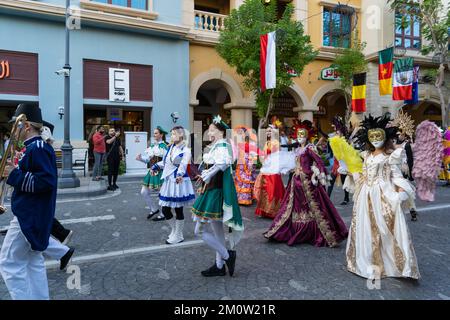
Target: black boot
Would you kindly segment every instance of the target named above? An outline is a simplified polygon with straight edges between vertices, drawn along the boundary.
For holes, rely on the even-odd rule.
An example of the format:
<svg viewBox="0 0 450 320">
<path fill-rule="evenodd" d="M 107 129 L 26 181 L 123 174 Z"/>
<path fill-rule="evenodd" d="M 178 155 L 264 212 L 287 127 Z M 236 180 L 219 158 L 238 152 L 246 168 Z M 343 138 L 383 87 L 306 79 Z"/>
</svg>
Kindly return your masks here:
<svg viewBox="0 0 450 320">
<path fill-rule="evenodd" d="M 417 212 L 413 209 L 410 210 L 411 217 L 411 221 L 417 221 Z"/>
<path fill-rule="evenodd" d="M 222 269 L 219 269 L 216 264 L 215 262 L 214 265 L 208 269 L 201 272 L 202 275 L 206 277 L 223 276 L 227 275 L 226 274 L 225 266 L 222 267 Z"/>
<path fill-rule="evenodd" d="M 70 261 L 72 256 L 74 252 L 74 248 L 69 248 L 69 250 L 60 260 L 60 270 L 65 270 L 65 269 Z"/>
<path fill-rule="evenodd" d="M 236 251 L 232 250 L 228 250 L 229 256 L 230 257 L 226 260 L 225 260 L 228 270 L 230 276 L 233 276 L 235 267 L 236 255 Z"/>
</svg>

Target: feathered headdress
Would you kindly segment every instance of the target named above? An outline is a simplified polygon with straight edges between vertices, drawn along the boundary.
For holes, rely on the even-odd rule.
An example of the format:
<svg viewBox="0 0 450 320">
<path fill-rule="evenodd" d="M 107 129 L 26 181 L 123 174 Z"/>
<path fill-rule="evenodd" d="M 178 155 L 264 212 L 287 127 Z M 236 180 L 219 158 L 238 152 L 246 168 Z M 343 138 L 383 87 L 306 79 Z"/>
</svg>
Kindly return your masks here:
<svg viewBox="0 0 450 320">
<path fill-rule="evenodd" d="M 335 115 L 332 120 L 332 124 L 335 126 L 336 130 L 341 132 L 344 137 L 347 137 L 348 135 L 348 131 L 344 120 L 341 116 Z"/>
<path fill-rule="evenodd" d="M 369 150 L 371 145 L 368 138 L 368 134 L 369 130 L 374 129 L 380 129 L 384 130 L 385 134 L 385 141 L 396 138 L 397 128 L 395 127 L 388 127 L 388 124 L 391 119 L 386 115 L 376 117 L 370 116 L 364 118 L 364 119 L 360 124 L 360 128 L 355 136 L 356 140 L 355 139 L 355 144 L 359 146 L 363 150 Z"/>
<path fill-rule="evenodd" d="M 277 116 L 272 116 L 271 121 L 271 126 L 272 124 L 273 128 L 278 129 L 283 129 L 283 123 L 279 120 Z"/>
<path fill-rule="evenodd" d="M 408 137 L 412 139 L 413 138 L 414 130 L 414 122 L 410 115 L 409 115 L 401 110 L 398 111 L 396 118 L 395 116 L 394 120 L 389 123 L 391 126 L 396 127 L 400 130 L 399 131 L 403 133 Z"/>
<path fill-rule="evenodd" d="M 292 137 L 293 139 L 297 139 L 297 133 L 299 129 L 305 129 L 308 133 L 308 140 L 312 137 L 314 136 L 314 130 L 310 121 L 304 120 L 306 121 L 299 122 L 301 121 L 296 122 L 294 126 L 292 128 Z"/>
</svg>

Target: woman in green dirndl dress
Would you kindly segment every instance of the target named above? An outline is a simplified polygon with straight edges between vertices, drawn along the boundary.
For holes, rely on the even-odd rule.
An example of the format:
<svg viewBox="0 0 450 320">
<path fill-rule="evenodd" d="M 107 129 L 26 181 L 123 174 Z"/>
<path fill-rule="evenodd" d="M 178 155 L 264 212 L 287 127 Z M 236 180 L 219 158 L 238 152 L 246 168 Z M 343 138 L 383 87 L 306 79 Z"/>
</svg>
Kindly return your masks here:
<svg viewBox="0 0 450 320">
<path fill-rule="evenodd" d="M 150 213 L 148 214 L 147 219 L 151 219 L 155 215 L 159 213 L 159 191 L 162 184 L 163 183 L 161 179 L 162 172 L 159 172 L 153 175 L 150 169 L 143 180 L 141 193 L 150 209 Z M 159 126 L 154 131 L 154 140 L 145 151 L 144 154 L 138 154 L 135 160 L 141 161 L 147 164 L 150 163 L 150 167 L 162 160 L 163 157 L 167 150 L 167 144 L 165 141 L 165 135 L 168 133 Z M 153 221 L 160 221 L 165 219 L 163 214 L 159 214 Z"/>
<path fill-rule="evenodd" d="M 199 177 L 197 175 L 197 181 L 200 186 L 199 195 L 192 208 L 193 219 L 196 223 L 195 230 L 195 234 L 202 237 L 203 241 L 210 247 L 216 251 L 216 260 L 213 266 L 201 272 L 202 276 L 223 276 L 226 274 L 225 265 L 226 263 L 230 277 L 234 273 L 236 254 L 235 247 L 242 235 L 244 229 L 240 209 L 238 203 L 234 181 L 231 172 L 231 166 L 233 162 L 231 145 L 224 138 L 224 134 L 229 127 L 217 115 L 214 119 L 208 130 L 208 134 L 213 142 L 209 152 L 204 154 L 203 159 L 204 169 Z M 230 230 L 231 234 L 229 238 L 230 246 L 230 250 L 227 250 L 225 240 L 224 225 Z"/>
</svg>

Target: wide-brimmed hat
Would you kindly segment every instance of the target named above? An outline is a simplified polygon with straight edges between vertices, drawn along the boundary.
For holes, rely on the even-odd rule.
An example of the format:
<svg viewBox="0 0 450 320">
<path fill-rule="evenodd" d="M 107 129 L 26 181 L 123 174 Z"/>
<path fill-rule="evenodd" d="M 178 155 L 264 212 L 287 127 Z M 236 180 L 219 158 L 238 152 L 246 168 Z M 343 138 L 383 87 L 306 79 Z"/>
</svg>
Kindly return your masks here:
<svg viewBox="0 0 450 320">
<path fill-rule="evenodd" d="M 54 125 L 44 120 L 43 121 L 43 126 L 48 127 L 50 130 L 52 135 L 53 135 L 54 127 Z"/>
<path fill-rule="evenodd" d="M 23 113 L 26 117 L 27 121 L 35 123 L 42 124 L 43 122 L 41 110 L 37 104 L 27 103 L 22 103 L 17 106 L 15 113 L 11 120 L 8 122 L 15 122 L 16 118 Z"/>
</svg>

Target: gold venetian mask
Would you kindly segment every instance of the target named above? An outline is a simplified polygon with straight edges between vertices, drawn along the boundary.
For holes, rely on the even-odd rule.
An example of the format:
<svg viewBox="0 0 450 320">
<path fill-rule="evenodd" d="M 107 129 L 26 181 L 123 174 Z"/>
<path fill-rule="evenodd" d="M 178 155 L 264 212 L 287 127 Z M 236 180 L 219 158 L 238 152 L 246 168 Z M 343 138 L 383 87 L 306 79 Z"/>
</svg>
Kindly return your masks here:
<svg viewBox="0 0 450 320">
<path fill-rule="evenodd" d="M 300 129 L 298 129 L 297 132 L 297 139 L 300 138 L 307 138 L 308 134 L 307 130 L 302 128 Z"/>
<path fill-rule="evenodd" d="M 368 139 L 371 143 L 376 142 L 384 142 L 385 140 L 385 132 L 384 130 L 380 128 L 375 128 L 377 129 L 372 129 L 368 130 Z"/>
</svg>

